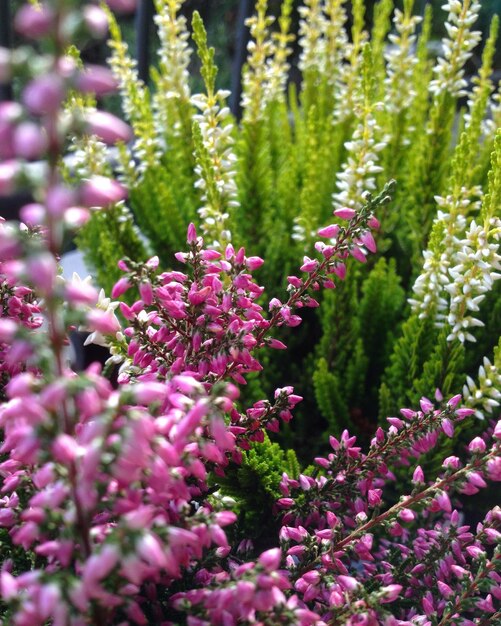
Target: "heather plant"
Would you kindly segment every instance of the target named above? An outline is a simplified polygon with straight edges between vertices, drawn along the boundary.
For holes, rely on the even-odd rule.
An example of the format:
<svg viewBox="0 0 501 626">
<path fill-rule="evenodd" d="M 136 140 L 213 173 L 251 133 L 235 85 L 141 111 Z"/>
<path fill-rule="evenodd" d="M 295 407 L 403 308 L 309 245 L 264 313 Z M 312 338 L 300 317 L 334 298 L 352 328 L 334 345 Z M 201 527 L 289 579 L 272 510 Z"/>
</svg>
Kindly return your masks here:
<svg viewBox="0 0 501 626">
<path fill-rule="evenodd" d="M 462 511 L 466 498 L 501 480 L 501 422 L 494 421 L 453 455 L 447 455 L 434 475 L 424 471 L 419 461 L 490 400 L 499 354 L 483 364 L 478 379 L 465 381 L 476 408 L 461 405 L 461 395 L 424 397 L 376 430 L 365 454 L 347 430 L 329 436 L 330 451 L 315 457 L 310 468 L 302 468 L 292 451 L 285 452 L 270 438 L 288 423 L 303 399 L 289 383 L 251 404 L 239 392 L 257 371 L 266 376 L 263 353 L 287 350 L 279 330 L 301 328 L 303 311 L 317 308 L 322 295 L 334 291 L 352 274 L 359 281 L 376 247 L 381 222 L 396 191 L 393 183 L 349 206 L 335 206 L 312 238 L 312 247 L 286 278 L 287 287 L 270 298 L 255 279 L 265 260 L 223 239 L 217 220 L 206 241 L 193 223 L 188 224 L 184 244 L 165 268 L 155 254 L 147 259 L 122 258 L 109 296 L 78 275 L 65 282 L 58 274 L 58 260 L 66 238 L 99 214 L 114 220 L 129 190 L 111 177 L 84 170 L 91 165 L 80 152 L 125 139 L 131 132 L 123 122 L 96 109 L 96 98 L 115 85 L 107 70 L 83 67 L 70 45 L 89 34 L 103 34 L 103 10 L 62 0 L 39 7 L 24 4 L 16 20 L 19 30 L 43 52 L 42 63 L 27 63 L 20 102 L 2 107 L 3 160 L 0 166 L 0 194 L 17 188 L 31 191 L 34 201 L 21 208 L 20 222 L 0 223 L 0 272 L 2 288 L 1 347 L 7 367 L 2 373 L 0 485 L 0 620 L 15 626 L 61 626 L 151 624 L 200 626 L 241 624 L 430 626 L 496 624 L 501 619 L 501 513 L 498 506 L 486 511 L 476 528 L 469 528 Z M 501 186 L 498 166 L 501 143 L 497 138 L 478 223 L 463 233 L 452 226 L 450 238 L 468 237 L 463 255 L 451 246 L 454 273 L 470 283 L 474 294 L 484 295 L 488 267 L 470 263 L 483 239 L 482 256 L 496 258 L 496 208 Z M 212 58 L 196 20 L 208 96 L 201 101 L 194 157 L 206 209 L 232 197 L 223 186 L 213 186 L 210 164 L 220 148 L 225 155 L 232 145 L 224 135 L 209 132 L 226 95 L 214 91 Z M 119 368 L 115 387 L 97 363 L 79 373 L 72 369 L 66 347 L 71 329 L 87 327 L 91 340 L 110 346 L 110 364 Z M 404 468 L 412 478 L 409 490 L 400 491 L 394 475 Z M 74 145 L 81 146 L 74 172 L 63 158 Z M 471 306 L 452 310 L 469 321 Z M 226 182 L 232 177 L 222 164 L 217 174 Z M 362 66 L 368 69 L 368 48 L 363 46 Z M 8 58 L 8 70 L 15 69 L 16 57 Z M 29 137 L 18 129 L 30 123 Z M 145 140 L 142 150 L 157 149 Z M 453 284 L 447 294 L 458 297 Z M 429 318 L 432 325 L 445 318 Z"/>
<path fill-rule="evenodd" d="M 355 270 L 337 288 L 320 296 L 322 307 L 303 314 L 304 326 L 294 334 L 280 333 L 292 353 L 264 356 L 268 377 L 251 377 L 245 394 L 251 400 L 272 392 L 285 371 L 289 383 L 308 385 L 307 400 L 299 409 L 295 435 L 287 430 L 286 440 L 300 446 L 307 437 L 349 427 L 368 441 L 377 421 L 439 388 L 450 395 L 474 387 L 479 398 L 467 395 L 479 418 L 488 417 L 499 401 L 495 390 L 484 396 L 475 381 L 483 358 L 495 368 L 492 390 L 500 384 L 494 354 L 500 333 L 498 270 L 499 200 L 488 198 L 488 173 L 494 177 L 498 161 L 490 163 L 500 122 L 499 91 L 491 76 L 498 31 L 497 16 L 484 43 L 475 27 L 480 5 L 476 0 L 454 1 L 442 6 L 446 31 L 437 57 L 431 55 L 432 8 L 420 16 L 411 0 L 395 8 L 390 0 L 376 2 L 369 33 L 364 1 L 306 1 L 299 6 L 299 32 L 292 32 L 293 2 L 283 1 L 278 19 L 269 14 L 267 1 L 259 0 L 248 23 L 251 38 L 242 77 L 241 121 L 233 120 L 227 105 L 229 93 L 217 83 L 217 67 L 201 20 L 195 12 L 191 32 L 180 0 L 155 2 L 160 45 L 150 87 L 141 82 L 111 14 L 110 66 L 119 85 L 124 114 L 135 132 L 133 141 L 120 147 L 119 174 L 130 190 L 128 202 L 140 231 L 117 237 L 117 225 L 128 221 L 121 207 L 103 218 L 98 212 L 78 234 L 78 242 L 108 291 L 117 278 L 116 262 L 125 254 L 136 261 L 145 259 L 144 245 L 167 270 L 172 255 L 183 246 L 185 225 L 192 220 L 209 244 L 221 251 L 230 241 L 236 249 L 242 245 L 267 260 L 259 275 L 269 299 L 276 293 L 299 257 L 307 253 L 334 208 L 360 209 L 367 195 L 392 178 L 397 182 L 393 203 L 384 207 L 378 217 L 384 226 L 362 255 L 377 244 L 379 259 L 367 258 L 367 271 Z M 104 145 L 97 160 L 95 140 L 78 149 L 83 175 L 105 160 Z M 195 51 L 201 68 L 203 91 L 195 94 L 188 71 Z M 475 252 L 488 245 L 491 250 L 482 279 L 478 279 Z M 467 66 L 483 44 L 478 75 L 466 80 Z M 462 291 L 469 280 L 482 281 L 470 303 Z M 302 73 L 299 85 L 288 81 L 292 64 Z M 298 38 L 299 58 L 292 57 L 294 39 Z M 470 270 L 464 264 L 464 254 L 470 258 Z"/>
</svg>

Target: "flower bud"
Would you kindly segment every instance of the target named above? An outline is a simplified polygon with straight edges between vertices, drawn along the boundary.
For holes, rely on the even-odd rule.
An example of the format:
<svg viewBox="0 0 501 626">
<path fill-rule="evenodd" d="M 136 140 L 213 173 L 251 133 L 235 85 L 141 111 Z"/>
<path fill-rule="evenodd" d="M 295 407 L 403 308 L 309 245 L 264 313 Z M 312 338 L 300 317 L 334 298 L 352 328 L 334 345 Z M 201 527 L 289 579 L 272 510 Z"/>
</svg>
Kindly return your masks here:
<svg viewBox="0 0 501 626">
<path fill-rule="evenodd" d="M 106 4 L 114 11 L 122 13 L 131 13 L 135 11 L 137 7 L 137 0 L 106 0 Z"/>
<path fill-rule="evenodd" d="M 28 84 L 24 90 L 23 95 L 23 102 L 33 115 L 41 115 L 50 114 L 56 112 L 60 106 L 64 97 L 65 92 L 63 82 L 61 78 L 53 73 L 48 75 L 37 77 Z"/>
<path fill-rule="evenodd" d="M 0 164 L 0 196 L 5 195 L 9 195 L 13 193 L 15 188 L 15 179 L 19 172 L 19 162 L 12 160 L 8 160 Z"/>
<path fill-rule="evenodd" d="M 108 32 L 108 19 L 105 12 L 99 7 L 95 5 L 87 5 L 83 8 L 82 13 L 84 22 L 90 34 L 94 37 L 98 39 L 104 38 Z"/>
<path fill-rule="evenodd" d="M 35 6 L 30 3 L 25 3 L 18 11 L 15 17 L 14 24 L 16 31 L 25 37 L 33 39 L 39 39 L 47 35 L 50 31 L 54 22 L 54 13 L 50 7 L 45 3 Z"/>
<path fill-rule="evenodd" d="M 100 140 L 109 145 L 112 145 L 120 141 L 127 142 L 132 138 L 132 130 L 130 126 L 116 116 L 106 112 L 97 110 L 87 115 L 87 130 L 89 134 L 96 135 Z"/>
<path fill-rule="evenodd" d="M 85 93 L 92 93 L 98 96 L 106 95 L 114 92 L 117 88 L 118 84 L 111 71 L 104 67 L 96 65 L 88 65 L 83 72 L 80 73 L 76 81 L 76 85 L 79 90 Z"/>
<path fill-rule="evenodd" d="M 127 193 L 124 187 L 116 181 L 102 176 L 93 176 L 92 178 L 84 182 L 81 189 L 81 199 L 83 204 L 90 207 L 103 207 L 111 205 L 125 199 Z"/>
<path fill-rule="evenodd" d="M 14 131 L 13 140 L 13 146 L 16 157 L 22 158 L 28 160 L 33 160 L 41 158 L 47 148 L 47 138 L 42 128 L 37 124 L 30 121 L 26 121 L 17 126 Z"/>
</svg>

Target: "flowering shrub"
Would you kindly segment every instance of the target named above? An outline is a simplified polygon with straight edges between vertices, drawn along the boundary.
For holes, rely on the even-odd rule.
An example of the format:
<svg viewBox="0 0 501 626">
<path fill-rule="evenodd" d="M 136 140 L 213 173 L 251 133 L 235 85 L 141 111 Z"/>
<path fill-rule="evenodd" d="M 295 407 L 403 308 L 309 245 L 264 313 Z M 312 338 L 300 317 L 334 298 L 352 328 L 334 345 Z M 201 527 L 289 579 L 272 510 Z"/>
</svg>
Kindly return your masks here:
<svg viewBox="0 0 501 626">
<path fill-rule="evenodd" d="M 241 121 L 234 120 L 228 108 L 229 92 L 220 86 L 214 58 L 200 17 L 194 13 L 191 32 L 186 15 L 190 4 L 179 0 L 157 0 L 155 18 L 159 37 L 158 66 L 152 69 L 151 87 L 141 83 L 114 18 L 110 18 L 110 66 L 119 85 L 123 113 L 134 129 L 134 140 L 120 149 L 119 173 L 130 192 L 128 202 L 140 232 L 123 228 L 131 216 L 123 205 L 93 216 L 76 238 L 101 283 L 108 291 L 119 277 L 115 265 L 124 255 L 139 263 L 156 254 L 162 269 L 169 269 L 173 254 L 182 248 L 187 223 L 194 222 L 208 244 L 221 251 L 230 243 L 267 259 L 257 275 L 269 300 L 276 295 L 301 256 L 311 253 L 317 230 L 327 224 L 333 209 L 363 207 L 365 194 L 381 188 L 390 177 L 397 181 L 393 203 L 378 214 L 383 226 L 377 235 L 378 259 L 367 257 L 367 270 L 349 273 L 345 282 L 317 298 L 323 306 L 304 315 L 304 326 L 293 333 L 283 329 L 276 337 L 289 346 L 289 352 L 266 357 L 267 376 L 252 377 L 244 394 L 250 402 L 271 393 L 284 379 L 305 389 L 305 402 L 297 409 L 295 429 L 284 437 L 306 460 L 312 441 L 324 441 L 329 432 L 348 428 L 368 443 L 377 423 L 439 388 L 451 396 L 467 387 L 466 401 L 480 419 L 489 418 L 499 403 L 500 355 L 499 202 L 488 197 L 488 172 L 499 167 L 490 161 L 500 120 L 499 86 L 493 83 L 492 67 L 498 33 L 497 15 L 484 42 L 477 27 L 479 1 L 448 2 L 432 16 L 445 23 L 443 42 L 430 42 L 432 19 L 430 2 L 422 15 L 419 3 L 408 0 L 394 9 L 391 0 L 376 2 L 372 19 L 367 19 L 363 0 L 303 0 L 294 19 L 294 2 L 284 0 L 278 18 L 269 14 L 268 1 L 260 0 L 248 22 L 250 41 L 242 78 Z M 104 145 L 94 139 L 77 144 L 76 157 L 82 175 L 106 173 Z M 202 79 L 194 90 L 189 72 L 196 54 Z M 482 359 L 490 362 L 492 385 L 480 383 Z M 466 79 L 474 54 L 478 75 Z M 288 85 L 290 75 L 302 77 L 299 86 Z M 489 252 L 479 273 L 478 260 L 487 247 Z"/>
<path fill-rule="evenodd" d="M 84 7 L 82 15 L 72 2 L 22 7 L 15 23 L 46 52 L 41 65 L 33 64 L 19 104 L 9 103 L 0 109 L 5 159 L 0 168 L 0 192 L 24 185 L 35 198 L 21 210 L 22 223 L 0 223 L 0 246 L 2 379 L 0 485 L 0 612 L 2 623 L 17 626 L 62 626 L 150 624 L 199 626 L 245 624 L 430 626 L 496 624 L 501 618 L 501 510 L 494 506 L 473 530 L 464 522 L 463 500 L 501 479 L 501 422 L 491 424 L 455 455 L 446 456 L 435 475 L 425 475 L 419 460 L 476 411 L 461 405 L 461 396 L 421 398 L 418 407 L 402 408 L 386 429 L 378 428 L 365 454 L 347 430 L 329 439 L 330 451 L 304 470 L 270 444 L 266 432 L 277 432 L 303 400 L 289 384 L 276 389 L 272 399 L 260 399 L 248 408 L 238 394 L 255 371 L 264 375 L 263 351 L 287 348 L 275 335 L 280 327 L 301 327 L 303 310 L 318 307 L 318 297 L 339 285 L 377 250 L 379 218 L 395 189 L 391 182 L 378 195 L 364 195 L 358 204 L 334 207 L 334 218 L 316 231 L 319 237 L 297 271 L 289 273 L 286 298 L 263 301 L 263 289 L 252 277 L 264 260 L 230 244 L 206 245 L 193 224 L 188 225 L 186 252 L 175 252 L 176 265 L 164 270 L 155 256 L 146 261 L 123 259 L 110 298 L 102 297 L 86 279 L 61 280 L 57 260 L 66 236 L 90 220 L 90 211 L 118 203 L 128 191 L 109 176 L 78 174 L 72 179 L 62 159 L 69 140 L 78 143 L 88 131 L 111 143 L 126 137 L 130 130 L 119 119 L 97 112 L 87 99 L 111 89 L 114 81 L 104 69 L 85 69 L 67 50 L 79 34 L 102 33 L 103 14 L 97 6 Z M 111 347 L 111 362 L 120 366 L 115 388 L 96 363 L 79 374 L 71 369 L 66 352 L 69 331 L 82 326 Z M 275 496 L 264 513 L 269 530 L 265 538 L 249 534 L 242 505 L 250 495 L 234 487 L 252 473 L 260 479 L 252 487 Z M 481 215 L 486 229 L 494 226 L 493 209 L 501 192 L 498 141 Z M 198 129 L 199 173 L 210 172 L 204 142 L 212 140 L 207 128 Z M 395 473 L 405 467 L 412 478 L 410 490 L 395 495 Z M 207 81 L 211 81 L 211 58 L 197 25 Z M 42 176 L 29 165 L 33 157 L 45 160 Z M 210 175 L 203 189 L 206 202 L 214 197 Z M 491 364 L 485 364 L 479 384 L 486 387 Z M 212 103 L 204 116 L 212 120 L 220 110 Z M 465 275 L 473 270 L 466 253 L 462 259 Z M 29 123 L 31 140 L 18 131 Z M 263 470 L 258 455 L 271 456 Z M 127 294 L 128 302 L 113 301 Z"/>
</svg>

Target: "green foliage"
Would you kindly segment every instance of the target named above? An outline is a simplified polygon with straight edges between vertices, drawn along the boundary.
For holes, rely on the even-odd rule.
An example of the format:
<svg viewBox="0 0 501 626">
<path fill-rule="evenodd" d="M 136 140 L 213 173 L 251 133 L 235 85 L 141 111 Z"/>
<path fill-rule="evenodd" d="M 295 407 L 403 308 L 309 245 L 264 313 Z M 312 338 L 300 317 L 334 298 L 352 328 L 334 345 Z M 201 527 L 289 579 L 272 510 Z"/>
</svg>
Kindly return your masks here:
<svg viewBox="0 0 501 626">
<path fill-rule="evenodd" d="M 235 499 L 235 508 L 239 519 L 237 532 L 242 538 L 250 538 L 259 546 L 266 546 L 267 538 L 273 536 L 273 529 L 270 529 L 269 520 L 273 518 L 271 511 L 276 501 L 280 497 L 279 484 L 285 471 L 291 477 L 299 476 L 300 470 L 297 458 L 293 450 L 284 451 L 277 443 L 272 443 L 267 436 L 263 443 L 253 443 L 251 449 L 243 452 L 241 465 L 231 466 L 227 469 L 225 477 L 218 477 L 218 483 L 221 487 L 221 495 Z"/>
</svg>

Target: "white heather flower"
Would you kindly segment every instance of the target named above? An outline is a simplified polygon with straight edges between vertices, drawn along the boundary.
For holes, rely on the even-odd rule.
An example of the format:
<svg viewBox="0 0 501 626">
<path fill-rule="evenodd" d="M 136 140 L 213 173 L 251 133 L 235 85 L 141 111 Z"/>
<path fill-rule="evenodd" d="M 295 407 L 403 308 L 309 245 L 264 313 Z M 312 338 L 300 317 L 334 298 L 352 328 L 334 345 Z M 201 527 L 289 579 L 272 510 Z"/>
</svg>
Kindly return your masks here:
<svg viewBox="0 0 501 626">
<path fill-rule="evenodd" d="M 158 51 L 160 62 L 160 71 L 158 75 L 157 89 L 153 97 L 153 105 L 156 111 L 157 132 L 162 135 L 166 126 L 172 124 L 174 120 L 168 119 L 170 111 L 169 103 L 176 100 L 180 100 L 188 103 L 191 93 L 189 83 L 189 73 L 188 68 L 192 52 L 188 42 L 190 37 L 186 19 L 180 12 L 185 0 L 156 0 L 157 14 L 155 18 L 160 44 Z"/>
<path fill-rule="evenodd" d="M 200 113 L 192 117 L 200 127 L 203 145 L 210 159 L 211 170 L 209 182 L 207 176 L 199 162 L 195 168 L 197 179 L 194 185 L 202 191 L 202 200 L 204 204 L 198 211 L 202 221 L 202 228 L 206 241 L 216 247 L 221 248 L 231 240 L 231 233 L 224 225 L 229 216 L 229 210 L 239 206 L 235 166 L 237 158 L 233 148 L 234 141 L 232 135 L 233 125 L 227 121 L 230 112 L 225 102 L 230 93 L 220 89 L 211 99 L 205 94 L 197 94 L 191 98 L 192 104 L 198 108 Z M 206 186 L 215 181 L 215 193 L 209 193 Z"/>
<path fill-rule="evenodd" d="M 327 26 L 327 21 L 323 9 L 323 2 L 320 0 L 305 0 L 304 5 L 299 7 L 298 11 L 300 16 L 299 31 L 299 42 L 301 49 L 299 61 L 299 69 L 304 73 L 315 69 L 321 73 L 325 72 L 325 58 L 326 42 L 324 36 Z"/>
<path fill-rule="evenodd" d="M 274 18 L 266 15 L 267 0 L 258 0 L 256 7 L 258 13 L 245 21 L 250 30 L 250 40 L 247 46 L 247 63 L 242 76 L 242 93 L 241 104 L 244 121 L 249 120 L 255 122 L 261 119 L 269 102 L 270 91 L 267 86 L 269 77 L 269 66 L 275 50 L 270 34 L 270 26 L 274 23 Z"/>
<path fill-rule="evenodd" d="M 464 216 L 467 212 L 477 212 L 481 203 L 474 199 L 481 197 L 482 192 L 480 186 L 469 189 L 462 187 L 456 195 L 450 194 L 444 197 L 436 195 L 435 200 L 439 208 L 433 226 L 429 249 L 423 252 L 424 261 L 422 270 L 413 287 L 414 297 L 408 300 L 414 312 L 419 312 L 420 320 L 433 315 L 436 324 L 439 328 L 444 324 L 449 306 L 449 297 L 444 287 L 450 283 L 449 268 L 455 264 L 455 256 L 461 248 L 460 237 L 466 228 L 466 220 Z"/>
<path fill-rule="evenodd" d="M 406 87 L 412 84 L 413 73 L 417 60 L 414 53 L 416 38 L 416 27 L 422 20 L 421 16 L 407 15 L 396 8 L 393 20 L 396 33 L 391 33 L 388 37 L 392 45 L 387 48 L 384 54 L 387 65 L 387 76 L 385 80 L 385 109 L 393 113 L 399 113 L 410 107 L 416 95 L 415 91 Z"/>
<path fill-rule="evenodd" d="M 467 94 L 465 90 L 467 84 L 464 78 L 464 67 L 481 38 L 481 31 L 472 31 L 471 28 L 476 21 L 481 7 L 479 0 L 449 0 L 442 8 L 449 13 L 445 25 L 448 36 L 442 39 L 442 56 L 438 58 L 437 63 L 434 69 L 435 78 L 430 82 L 429 89 L 434 96 L 438 96 L 444 92 L 448 92 L 455 97 L 461 97 Z"/>
<path fill-rule="evenodd" d="M 450 295 L 450 306 L 447 320 L 452 329 L 447 339 L 451 341 L 457 338 L 463 343 L 467 341 L 475 341 L 474 336 L 467 330 L 476 326 L 483 326 L 482 322 L 471 314 L 478 312 L 480 303 L 484 298 L 486 293 L 491 290 L 495 280 L 501 278 L 501 256 L 499 252 L 499 234 L 489 237 L 489 233 L 483 225 L 479 225 L 473 220 L 463 240 L 460 241 L 460 250 L 455 256 L 455 264 L 449 268 L 449 274 L 452 280 L 445 288 Z M 496 233 L 501 227 L 501 220 L 493 217 L 491 226 Z"/>
<path fill-rule="evenodd" d="M 337 175 L 338 182 L 336 187 L 340 190 L 333 195 L 333 208 L 349 207 L 358 210 L 363 206 L 365 192 L 376 189 L 376 182 L 375 175 L 383 170 L 378 164 L 379 158 L 378 154 L 385 146 L 387 142 L 375 139 L 380 130 L 373 115 L 372 108 L 365 106 L 362 114 L 364 119 L 356 126 L 351 141 L 344 143 L 348 153 L 341 171 Z"/>
<path fill-rule="evenodd" d="M 495 409 L 500 406 L 501 396 L 501 371 L 496 365 L 491 363 L 487 357 L 484 357 L 483 362 L 479 369 L 477 384 L 469 375 L 463 388 L 463 396 L 465 405 L 476 410 L 475 415 L 480 419 L 485 419 L 485 414 L 493 413 Z"/>
</svg>

